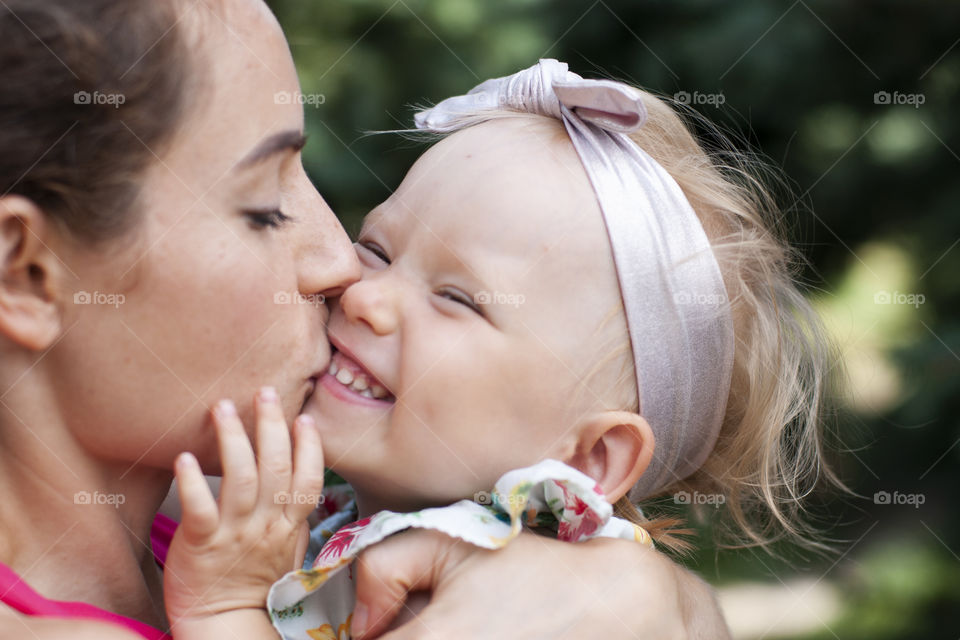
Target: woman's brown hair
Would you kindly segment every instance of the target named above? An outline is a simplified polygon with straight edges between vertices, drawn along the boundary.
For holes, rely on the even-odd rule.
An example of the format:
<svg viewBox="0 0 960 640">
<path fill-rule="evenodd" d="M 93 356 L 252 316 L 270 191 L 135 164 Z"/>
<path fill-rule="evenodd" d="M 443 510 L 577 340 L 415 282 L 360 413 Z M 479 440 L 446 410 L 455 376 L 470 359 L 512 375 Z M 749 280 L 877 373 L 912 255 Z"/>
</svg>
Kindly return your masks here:
<svg viewBox="0 0 960 640">
<path fill-rule="evenodd" d="M 183 116 L 191 71 L 177 1 L 167 0 L 8 0 L 0 8 L 0 195 L 18 194 L 30 199 L 78 240 L 97 245 L 137 227 L 136 203 L 139 176 L 160 154 Z"/>
</svg>

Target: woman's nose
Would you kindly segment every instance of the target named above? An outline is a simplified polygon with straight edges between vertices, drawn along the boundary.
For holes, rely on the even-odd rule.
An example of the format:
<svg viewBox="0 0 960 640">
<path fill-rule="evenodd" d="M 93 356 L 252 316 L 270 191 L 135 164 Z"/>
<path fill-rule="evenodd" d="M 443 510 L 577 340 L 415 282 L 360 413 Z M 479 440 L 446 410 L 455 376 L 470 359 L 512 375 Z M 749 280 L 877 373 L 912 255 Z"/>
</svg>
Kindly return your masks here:
<svg viewBox="0 0 960 640">
<path fill-rule="evenodd" d="M 298 257 L 298 286 L 302 294 L 307 295 L 321 294 L 328 298 L 338 296 L 349 286 L 360 278 L 361 268 L 353 245 L 336 216 L 319 194 L 314 191 L 316 200 L 311 208 L 315 211 L 313 224 L 304 225 L 301 241 L 301 250 Z"/>
<path fill-rule="evenodd" d="M 377 335 L 387 335 L 397 331 L 399 323 L 398 293 L 385 278 L 374 276 L 355 283 L 347 288 L 341 295 L 339 302 L 345 317 L 351 322 L 365 323 Z"/>
</svg>

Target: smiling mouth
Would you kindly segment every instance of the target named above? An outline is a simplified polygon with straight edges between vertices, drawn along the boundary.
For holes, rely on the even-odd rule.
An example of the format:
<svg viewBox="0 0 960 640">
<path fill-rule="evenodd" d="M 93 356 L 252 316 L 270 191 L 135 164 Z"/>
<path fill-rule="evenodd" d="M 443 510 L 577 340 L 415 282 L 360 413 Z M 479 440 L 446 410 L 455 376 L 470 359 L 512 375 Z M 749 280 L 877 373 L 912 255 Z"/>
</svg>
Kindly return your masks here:
<svg viewBox="0 0 960 640">
<path fill-rule="evenodd" d="M 344 392 L 356 398 L 362 398 L 378 405 L 391 405 L 395 402 L 396 398 L 384 385 L 357 362 L 342 352 L 334 351 L 327 373 L 321 379 L 323 383 L 329 385 L 342 393 Z"/>
</svg>

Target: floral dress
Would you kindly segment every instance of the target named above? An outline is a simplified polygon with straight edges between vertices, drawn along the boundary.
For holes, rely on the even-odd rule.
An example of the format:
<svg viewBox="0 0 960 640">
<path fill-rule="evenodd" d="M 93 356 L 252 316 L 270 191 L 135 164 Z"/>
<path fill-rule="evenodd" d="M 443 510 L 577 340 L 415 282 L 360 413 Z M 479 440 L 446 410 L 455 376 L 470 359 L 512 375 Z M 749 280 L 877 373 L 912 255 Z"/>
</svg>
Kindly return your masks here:
<svg viewBox="0 0 960 640">
<path fill-rule="evenodd" d="M 320 514 L 323 519 L 311 532 L 311 546 L 316 553 L 310 567 L 289 573 L 273 585 L 269 593 L 267 605 L 273 624 L 284 640 L 346 640 L 350 638 L 350 618 L 355 602 L 355 587 L 349 566 L 361 551 L 395 533 L 412 528 L 436 530 L 485 549 L 500 549 L 516 537 L 524 527 L 550 532 L 562 541 L 578 542 L 597 537 L 625 538 L 653 548 L 653 543 L 648 533 L 637 525 L 615 517 L 599 486 L 588 476 L 558 461 L 547 460 L 530 467 L 509 472 L 499 479 L 491 492 L 478 492 L 472 500 L 463 500 L 452 505 L 409 513 L 382 512 L 344 525 L 356 512 L 350 491 L 344 484 L 326 489 Z"/>
</svg>

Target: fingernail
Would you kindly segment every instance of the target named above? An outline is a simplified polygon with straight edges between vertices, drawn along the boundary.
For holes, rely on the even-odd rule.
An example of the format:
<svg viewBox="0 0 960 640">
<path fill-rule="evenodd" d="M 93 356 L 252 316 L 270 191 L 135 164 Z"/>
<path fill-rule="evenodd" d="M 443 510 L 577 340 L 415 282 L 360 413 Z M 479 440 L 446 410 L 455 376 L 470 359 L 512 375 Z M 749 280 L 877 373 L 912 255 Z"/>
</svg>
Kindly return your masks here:
<svg viewBox="0 0 960 640">
<path fill-rule="evenodd" d="M 366 630 L 368 615 L 368 608 L 363 602 L 358 602 L 355 607 L 351 621 L 350 630 L 351 635 L 356 636 L 362 636 Z"/>
<path fill-rule="evenodd" d="M 298 415 L 297 421 L 302 425 L 302 427 L 310 429 L 315 428 L 315 423 L 314 419 L 310 416 L 305 414 Z"/>
<path fill-rule="evenodd" d="M 271 386 L 265 386 L 260 389 L 259 393 L 259 397 L 261 401 L 268 402 L 276 402 L 278 399 L 277 393 L 275 388 Z"/>
<path fill-rule="evenodd" d="M 236 416 L 236 409 L 234 403 L 228 399 L 222 399 L 217 404 L 215 410 L 221 417 L 227 418 Z"/>
<path fill-rule="evenodd" d="M 195 457 L 192 453 L 186 452 L 182 452 L 178 457 L 176 461 L 176 466 L 183 470 L 197 466 L 199 466 L 197 461 Z"/>
</svg>

